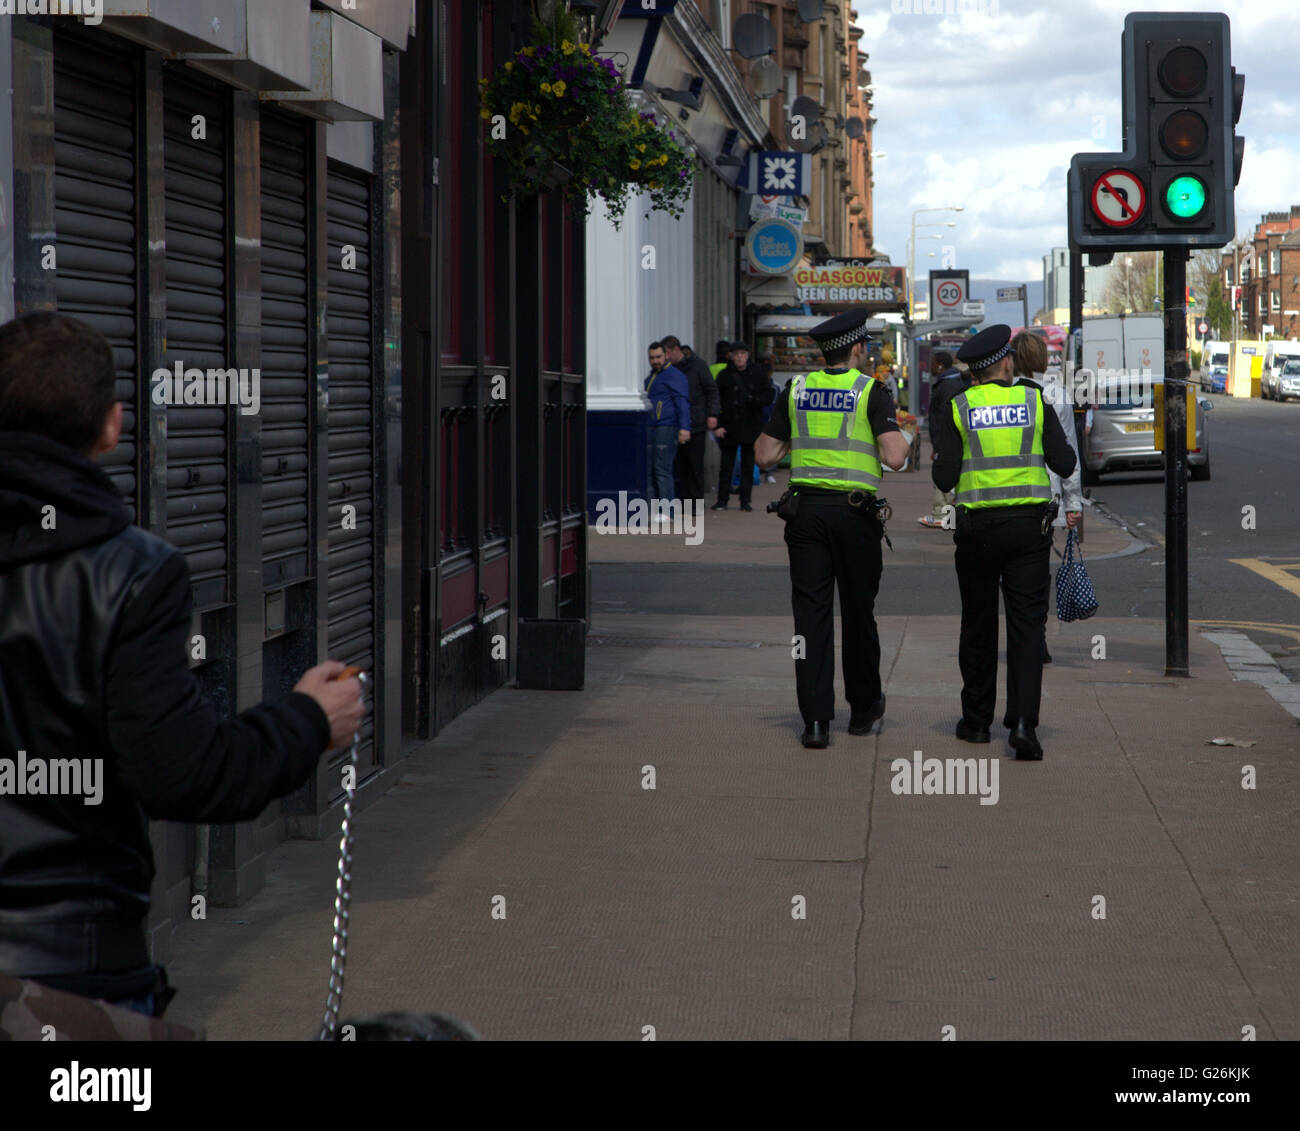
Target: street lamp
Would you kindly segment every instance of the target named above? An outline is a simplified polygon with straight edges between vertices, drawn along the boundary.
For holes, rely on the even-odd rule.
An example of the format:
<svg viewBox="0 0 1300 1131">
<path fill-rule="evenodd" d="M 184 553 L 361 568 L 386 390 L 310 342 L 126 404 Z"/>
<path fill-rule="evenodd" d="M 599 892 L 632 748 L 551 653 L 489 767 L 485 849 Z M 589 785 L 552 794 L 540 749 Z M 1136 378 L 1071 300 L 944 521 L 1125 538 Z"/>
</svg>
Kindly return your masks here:
<svg viewBox="0 0 1300 1131">
<path fill-rule="evenodd" d="M 964 210 L 963 206 L 944 206 L 936 208 L 923 208 L 915 210 L 911 217 L 912 246 L 914 251 L 917 225 L 916 217 L 922 213 L 947 211 L 960 212 Z M 914 275 L 915 271 L 914 256 L 909 256 L 909 262 L 908 285 L 909 289 L 908 322 L 912 320 L 914 308 Z M 955 226 L 955 222 L 947 222 L 950 226 Z"/>
<path fill-rule="evenodd" d="M 907 328 L 910 336 L 914 310 L 915 244 L 917 227 L 916 218 L 921 214 L 931 212 L 962 212 L 964 206 L 943 206 L 935 208 L 921 208 L 913 211 L 911 218 L 911 238 L 909 242 L 908 277 L 908 301 Z M 904 372 L 903 384 L 906 388 L 909 408 L 914 411 L 917 403 L 913 395 L 915 391 L 912 387 L 915 381 L 913 361 L 917 349 L 915 337 L 910 337 L 910 346 Z M 947 222 L 945 226 L 955 226 L 955 222 Z"/>
</svg>

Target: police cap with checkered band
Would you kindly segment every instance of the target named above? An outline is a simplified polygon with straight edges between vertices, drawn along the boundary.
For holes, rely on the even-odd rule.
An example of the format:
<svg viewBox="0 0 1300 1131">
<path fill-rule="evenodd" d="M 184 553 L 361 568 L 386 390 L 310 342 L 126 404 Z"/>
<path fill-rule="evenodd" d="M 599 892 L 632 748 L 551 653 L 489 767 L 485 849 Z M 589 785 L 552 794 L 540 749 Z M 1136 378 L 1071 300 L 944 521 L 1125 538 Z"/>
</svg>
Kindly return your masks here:
<svg viewBox="0 0 1300 1131">
<path fill-rule="evenodd" d="M 1011 328 L 1005 324 L 994 324 L 975 335 L 962 345 L 955 356 L 972 370 L 982 370 L 995 364 L 1011 353 Z"/>
<path fill-rule="evenodd" d="M 869 333 L 866 326 L 867 314 L 864 310 L 844 312 L 829 319 L 812 329 L 809 333 L 823 353 L 829 350 L 838 350 L 852 345 L 861 340 L 869 340 Z"/>
</svg>

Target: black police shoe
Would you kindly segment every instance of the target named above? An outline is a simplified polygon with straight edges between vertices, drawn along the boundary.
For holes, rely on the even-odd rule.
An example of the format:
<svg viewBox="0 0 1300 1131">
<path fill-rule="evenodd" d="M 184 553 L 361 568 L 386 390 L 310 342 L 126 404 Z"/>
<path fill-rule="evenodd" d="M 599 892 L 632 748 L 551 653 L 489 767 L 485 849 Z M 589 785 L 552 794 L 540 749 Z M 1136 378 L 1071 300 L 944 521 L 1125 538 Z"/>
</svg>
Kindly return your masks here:
<svg viewBox="0 0 1300 1131">
<path fill-rule="evenodd" d="M 753 510 L 752 504 L 748 503 L 741 503 L 739 508 L 743 511 L 748 512 Z"/>
<path fill-rule="evenodd" d="M 1043 760 L 1043 749 L 1036 736 L 1035 727 L 1022 718 L 1017 720 L 1016 724 L 1009 737 L 1009 743 L 1016 753 L 1016 760 Z"/>
<path fill-rule="evenodd" d="M 710 509 L 715 510 L 721 510 L 728 509 L 728 504 L 724 502 L 715 502 Z"/>
<path fill-rule="evenodd" d="M 807 724 L 802 737 L 802 743 L 805 748 L 823 749 L 828 747 L 830 739 L 829 721 L 815 721 Z"/>
<path fill-rule="evenodd" d="M 970 743 L 987 744 L 991 741 L 990 730 L 986 727 L 981 727 L 963 717 L 958 723 L 955 730 L 956 737 Z"/>
<path fill-rule="evenodd" d="M 861 712 L 856 711 L 852 712 L 848 728 L 848 734 L 860 736 L 869 734 L 876 721 L 882 718 L 885 712 L 886 698 L 883 694 L 880 699 L 869 709 Z"/>
</svg>

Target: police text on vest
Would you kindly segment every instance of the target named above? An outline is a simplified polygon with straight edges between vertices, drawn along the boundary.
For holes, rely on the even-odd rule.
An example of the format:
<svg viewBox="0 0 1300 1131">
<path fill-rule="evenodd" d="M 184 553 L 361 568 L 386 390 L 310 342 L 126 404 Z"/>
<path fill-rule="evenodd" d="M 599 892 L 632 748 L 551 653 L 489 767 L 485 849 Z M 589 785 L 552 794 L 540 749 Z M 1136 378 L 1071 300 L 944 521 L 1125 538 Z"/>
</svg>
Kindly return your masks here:
<svg viewBox="0 0 1300 1131">
<path fill-rule="evenodd" d="M 972 429 L 997 428 L 1028 427 L 1030 422 L 1028 405 L 1023 404 L 1012 404 L 972 406 L 968 409 L 968 427 Z"/>
<path fill-rule="evenodd" d="M 850 389 L 802 388 L 796 400 L 796 407 L 801 410 L 847 412 L 852 412 L 856 407 L 858 393 Z"/>
</svg>

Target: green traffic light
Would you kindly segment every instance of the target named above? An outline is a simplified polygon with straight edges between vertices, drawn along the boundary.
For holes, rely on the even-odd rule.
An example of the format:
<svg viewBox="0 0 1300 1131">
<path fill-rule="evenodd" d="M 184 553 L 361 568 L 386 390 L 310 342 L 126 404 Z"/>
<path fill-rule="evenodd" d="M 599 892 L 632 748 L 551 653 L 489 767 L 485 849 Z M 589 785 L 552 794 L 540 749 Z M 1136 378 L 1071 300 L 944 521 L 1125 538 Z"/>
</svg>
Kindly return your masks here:
<svg viewBox="0 0 1300 1131">
<path fill-rule="evenodd" d="M 1166 191 L 1166 206 L 1172 216 L 1182 219 L 1189 219 L 1195 216 L 1204 208 L 1206 201 L 1206 189 L 1204 183 L 1197 177 L 1186 175 L 1177 178 L 1170 183 Z"/>
</svg>

